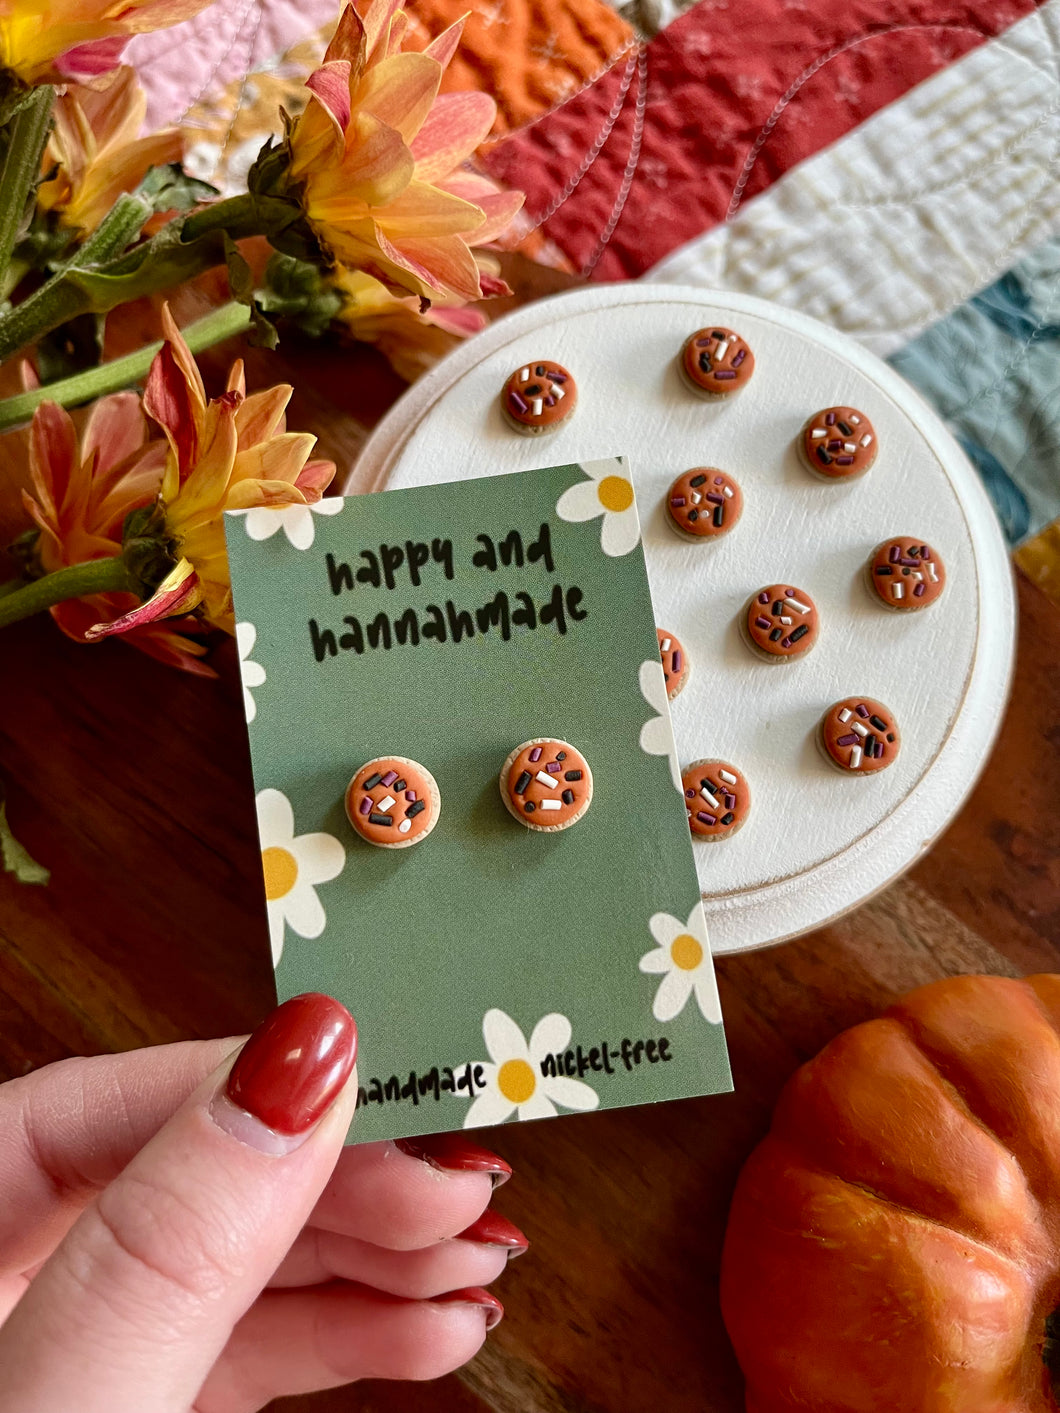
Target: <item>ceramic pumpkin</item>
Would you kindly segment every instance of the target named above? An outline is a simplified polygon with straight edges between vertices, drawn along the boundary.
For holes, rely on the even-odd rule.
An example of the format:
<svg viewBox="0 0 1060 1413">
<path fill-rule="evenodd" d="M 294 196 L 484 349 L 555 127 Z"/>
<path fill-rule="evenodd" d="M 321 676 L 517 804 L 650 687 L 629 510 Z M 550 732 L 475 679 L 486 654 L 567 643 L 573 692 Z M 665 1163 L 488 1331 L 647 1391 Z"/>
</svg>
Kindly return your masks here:
<svg viewBox="0 0 1060 1413">
<path fill-rule="evenodd" d="M 748 1413 L 1041 1413 L 1057 1409 L 1043 1357 L 1047 1322 L 1060 1301 L 1060 975 L 1040 975 L 1021 981 L 986 976 L 956 977 L 915 990 L 878 1018 L 845 1031 L 791 1078 L 778 1103 L 770 1132 L 749 1159 L 738 1181 L 727 1229 L 721 1280 L 722 1314 L 746 1377 Z"/>
</svg>

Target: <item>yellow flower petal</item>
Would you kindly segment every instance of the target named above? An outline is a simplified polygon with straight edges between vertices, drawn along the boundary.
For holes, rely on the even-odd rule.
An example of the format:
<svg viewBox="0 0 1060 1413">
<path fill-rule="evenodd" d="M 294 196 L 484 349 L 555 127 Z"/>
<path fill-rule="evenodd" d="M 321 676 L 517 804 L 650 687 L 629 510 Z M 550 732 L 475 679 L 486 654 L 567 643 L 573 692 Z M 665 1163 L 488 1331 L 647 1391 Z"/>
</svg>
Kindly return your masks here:
<svg viewBox="0 0 1060 1413">
<path fill-rule="evenodd" d="M 406 53 L 396 55 L 367 70 L 352 94 L 353 107 L 369 113 L 399 133 L 406 143 L 410 143 L 419 131 L 430 110 L 438 92 L 442 70 L 438 63 L 424 54 Z"/>
<path fill-rule="evenodd" d="M 436 182 L 452 173 L 488 136 L 496 117 L 496 102 L 482 91 L 440 94 L 411 144 L 412 154 L 416 161 L 416 178 L 421 181 Z M 489 183 L 489 189 L 496 192 L 496 187 Z M 488 179 L 478 178 L 481 183 Z"/>
<path fill-rule="evenodd" d="M 390 240 L 400 240 L 403 236 L 420 237 L 460 234 L 472 235 L 484 224 L 485 216 L 480 207 L 424 182 L 413 180 L 400 195 L 387 204 L 386 209 L 375 214 L 375 220 Z"/>
</svg>

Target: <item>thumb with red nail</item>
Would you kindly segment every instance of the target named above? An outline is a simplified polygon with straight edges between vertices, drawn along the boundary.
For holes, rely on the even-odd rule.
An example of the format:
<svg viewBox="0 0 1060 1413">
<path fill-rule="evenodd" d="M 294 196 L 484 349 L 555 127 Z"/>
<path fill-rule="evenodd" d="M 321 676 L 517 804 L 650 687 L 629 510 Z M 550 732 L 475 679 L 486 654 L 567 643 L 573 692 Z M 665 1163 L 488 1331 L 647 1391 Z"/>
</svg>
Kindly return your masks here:
<svg viewBox="0 0 1060 1413">
<path fill-rule="evenodd" d="M 86 1060 L 70 1059 L 0 1088 L 0 1413 L 251 1413 L 276 1397 L 342 1384 L 361 1377 L 432 1378 L 470 1359 L 503 1310 L 485 1288 L 526 1240 L 509 1222 L 485 1211 L 502 1164 L 442 1169 L 389 1143 L 342 1148 L 356 1104 L 356 1026 L 345 1008 L 327 996 L 306 994 L 276 1008 L 233 1058 L 234 1041 L 196 1042 Z"/>
</svg>

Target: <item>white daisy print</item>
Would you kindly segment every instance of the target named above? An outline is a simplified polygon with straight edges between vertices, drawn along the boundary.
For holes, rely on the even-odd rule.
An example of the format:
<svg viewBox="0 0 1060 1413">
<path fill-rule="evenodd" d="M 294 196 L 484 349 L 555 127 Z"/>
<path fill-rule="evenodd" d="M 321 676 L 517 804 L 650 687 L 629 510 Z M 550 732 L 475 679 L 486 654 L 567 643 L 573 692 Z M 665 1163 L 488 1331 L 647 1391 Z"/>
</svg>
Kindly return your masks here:
<svg viewBox="0 0 1060 1413">
<path fill-rule="evenodd" d="M 666 1022 L 680 1014 L 693 991 L 702 1016 L 709 1022 L 719 1024 L 722 1018 L 716 979 L 708 941 L 705 917 L 701 901 L 693 909 L 685 923 L 668 913 L 658 912 L 649 920 L 649 929 L 658 946 L 641 958 L 639 965 L 641 972 L 663 975 L 651 1009 L 656 1020 Z"/>
<path fill-rule="evenodd" d="M 465 1117 L 464 1128 L 472 1128 L 502 1123 L 514 1112 L 520 1121 L 556 1116 L 557 1107 L 586 1112 L 599 1106 L 599 1095 L 586 1083 L 561 1075 L 541 1073 L 547 1057 L 561 1054 L 569 1047 L 572 1031 L 571 1022 L 563 1015 L 552 1013 L 538 1021 L 528 1043 L 519 1026 L 502 1010 L 494 1008 L 486 1013 L 483 1023 L 483 1037 L 491 1061 L 477 1066 L 484 1075 L 486 1087 L 478 1094 Z"/>
<path fill-rule="evenodd" d="M 260 686 L 266 681 L 266 672 L 264 667 L 250 658 L 256 642 L 256 627 L 248 621 L 236 624 L 236 639 L 239 658 L 246 719 L 248 724 L 256 718 L 256 703 L 251 690 Z"/>
<path fill-rule="evenodd" d="M 575 483 L 561 495 L 556 508 L 559 517 L 569 522 L 581 522 L 602 515 L 601 545 L 605 555 L 619 557 L 632 551 L 640 540 L 640 529 L 633 487 L 622 458 L 607 458 L 578 464 L 589 479 Z"/>
<path fill-rule="evenodd" d="M 682 790 L 681 775 L 669 711 L 666 683 L 661 661 L 657 658 L 640 664 L 639 679 L 641 693 L 646 701 L 658 714 L 650 719 L 642 726 L 639 739 L 641 749 L 647 754 L 668 756 L 673 783 L 676 789 Z"/>
<path fill-rule="evenodd" d="M 335 515 L 341 512 L 345 501 L 340 497 L 328 497 L 309 505 L 292 505 L 277 507 L 255 507 L 245 512 L 246 531 L 251 540 L 262 541 L 283 529 L 291 545 L 295 548 L 304 551 L 312 546 L 315 533 L 313 515 Z"/>
<path fill-rule="evenodd" d="M 333 879 L 342 871 L 346 858 L 344 846 L 330 834 L 318 833 L 295 836 L 293 809 L 287 797 L 278 789 L 265 789 L 257 794 L 256 803 L 273 963 L 278 964 L 282 953 L 286 926 L 302 938 L 317 938 L 325 928 L 326 916 L 315 890 L 317 886 Z"/>
</svg>

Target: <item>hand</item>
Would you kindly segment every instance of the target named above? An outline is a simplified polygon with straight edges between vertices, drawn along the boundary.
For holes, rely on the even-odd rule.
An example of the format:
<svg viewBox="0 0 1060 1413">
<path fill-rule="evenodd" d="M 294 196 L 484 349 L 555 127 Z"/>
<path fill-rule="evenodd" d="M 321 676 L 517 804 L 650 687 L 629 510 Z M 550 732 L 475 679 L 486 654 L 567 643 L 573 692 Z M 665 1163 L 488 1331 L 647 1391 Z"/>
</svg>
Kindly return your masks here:
<svg viewBox="0 0 1060 1413">
<path fill-rule="evenodd" d="M 0 1087 L 0 1413 L 251 1413 L 276 1397 L 329 1387 L 360 1378 L 427 1379 L 449 1372 L 473 1356 L 503 1309 L 484 1288 L 527 1243 L 515 1227 L 487 1209 L 494 1183 L 511 1175 L 507 1163 L 459 1136 L 342 1148 L 356 1102 L 356 1028 L 343 1006 L 323 996 L 290 1000 L 270 1016 L 235 1057 L 238 1040 L 178 1044 L 116 1056 L 65 1061 Z"/>
</svg>

